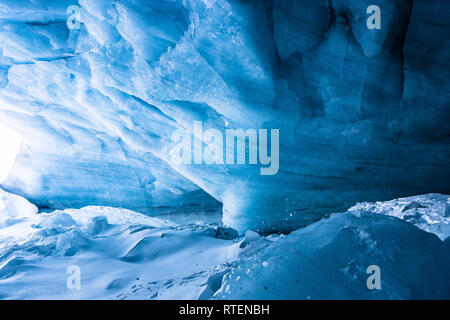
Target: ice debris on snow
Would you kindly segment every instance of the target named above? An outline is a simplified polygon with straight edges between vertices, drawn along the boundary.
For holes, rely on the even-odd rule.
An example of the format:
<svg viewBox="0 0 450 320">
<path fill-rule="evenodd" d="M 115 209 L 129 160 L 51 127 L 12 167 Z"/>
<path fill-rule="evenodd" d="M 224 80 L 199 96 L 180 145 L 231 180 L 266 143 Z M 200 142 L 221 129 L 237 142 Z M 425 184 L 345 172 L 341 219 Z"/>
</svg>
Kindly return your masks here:
<svg viewBox="0 0 450 320">
<path fill-rule="evenodd" d="M 396 199 L 389 201 L 365 202 L 354 205 L 347 211 L 357 211 L 370 212 L 392 216 L 402 219 L 428 232 L 436 234 L 442 240 L 447 239 L 450 235 L 450 196 L 439 194 L 427 194 L 422 195 Z"/>
</svg>

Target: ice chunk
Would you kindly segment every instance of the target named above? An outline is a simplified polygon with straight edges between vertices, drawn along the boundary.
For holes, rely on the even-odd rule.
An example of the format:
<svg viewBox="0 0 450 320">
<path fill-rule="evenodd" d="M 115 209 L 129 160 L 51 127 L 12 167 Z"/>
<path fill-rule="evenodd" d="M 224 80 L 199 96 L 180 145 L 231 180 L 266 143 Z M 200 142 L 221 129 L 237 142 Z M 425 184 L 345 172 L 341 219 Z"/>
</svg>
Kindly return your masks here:
<svg viewBox="0 0 450 320">
<path fill-rule="evenodd" d="M 106 217 L 104 216 L 93 217 L 87 228 L 87 233 L 90 235 L 96 235 L 110 228 L 110 226 Z"/>
<path fill-rule="evenodd" d="M 450 223 L 449 210 L 450 196 L 438 194 L 423 195 L 401 198 L 389 201 L 380 201 L 372 203 L 366 202 L 357 204 L 349 209 L 349 211 L 355 211 L 372 212 L 396 217 L 413 224 L 423 230 L 436 234 L 442 241 L 450 236 Z"/>
<path fill-rule="evenodd" d="M 70 214 L 69 216 L 69 214 L 63 212 L 59 213 L 58 212 L 49 215 L 45 215 L 41 221 L 41 223 L 36 227 L 47 228 L 70 228 L 76 226 L 77 226 L 77 224 Z"/>
</svg>

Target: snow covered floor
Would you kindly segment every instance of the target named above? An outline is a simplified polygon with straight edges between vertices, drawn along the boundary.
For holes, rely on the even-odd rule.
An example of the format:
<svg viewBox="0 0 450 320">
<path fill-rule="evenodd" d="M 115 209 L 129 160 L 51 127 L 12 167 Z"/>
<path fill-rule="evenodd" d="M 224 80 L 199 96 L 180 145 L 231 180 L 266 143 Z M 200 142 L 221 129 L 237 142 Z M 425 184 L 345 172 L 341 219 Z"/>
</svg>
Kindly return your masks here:
<svg viewBox="0 0 450 320">
<path fill-rule="evenodd" d="M 337 214 L 287 235 L 272 235 L 264 238 L 251 231 L 240 237 L 234 230 L 212 224 L 178 224 L 172 221 L 149 217 L 129 210 L 106 207 L 90 207 L 38 214 L 36 207 L 22 198 L 0 190 L 0 299 L 260 299 L 308 299 L 339 298 L 374 299 L 450 298 L 450 247 L 447 241 L 440 241 L 448 235 L 449 219 L 449 196 L 432 194 L 371 204 L 357 204 L 350 212 Z M 369 290 L 366 286 L 368 265 L 380 265 L 382 284 L 381 290 Z M 74 266 L 80 270 L 81 289 L 70 289 L 67 284 Z"/>
<path fill-rule="evenodd" d="M 199 225 L 179 226 L 171 222 L 149 217 L 129 210 L 104 207 L 88 207 L 78 210 L 69 210 L 38 214 L 36 208 L 24 199 L 1 191 L 0 208 L 0 299 L 101 299 L 197 299 L 208 286 L 204 286 L 210 275 L 220 272 L 226 262 L 234 259 L 237 253 L 236 244 L 230 240 L 224 240 L 238 235 L 230 230 Z M 70 275 L 66 273 L 70 266 L 79 266 L 81 273 L 81 290 L 68 290 L 65 283 Z"/>
</svg>

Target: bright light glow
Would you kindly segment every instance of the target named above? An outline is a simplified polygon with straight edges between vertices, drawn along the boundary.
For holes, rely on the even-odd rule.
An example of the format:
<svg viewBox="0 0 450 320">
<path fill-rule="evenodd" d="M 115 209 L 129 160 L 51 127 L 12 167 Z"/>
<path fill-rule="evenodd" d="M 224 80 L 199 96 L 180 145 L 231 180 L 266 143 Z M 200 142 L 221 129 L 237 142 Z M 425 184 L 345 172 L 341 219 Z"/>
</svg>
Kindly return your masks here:
<svg viewBox="0 0 450 320">
<path fill-rule="evenodd" d="M 0 184 L 8 177 L 13 166 L 16 158 L 20 150 L 21 144 L 23 139 L 21 135 L 13 130 L 4 126 L 0 123 Z"/>
</svg>

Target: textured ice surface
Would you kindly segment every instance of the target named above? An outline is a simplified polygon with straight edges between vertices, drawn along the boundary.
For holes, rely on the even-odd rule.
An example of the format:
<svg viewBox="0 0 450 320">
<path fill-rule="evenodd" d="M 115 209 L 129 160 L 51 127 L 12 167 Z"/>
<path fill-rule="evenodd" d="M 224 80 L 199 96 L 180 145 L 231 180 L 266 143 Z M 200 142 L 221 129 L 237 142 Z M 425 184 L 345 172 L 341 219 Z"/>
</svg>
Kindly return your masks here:
<svg viewBox="0 0 450 320">
<path fill-rule="evenodd" d="M 275 235 L 264 237 L 252 231 L 239 238 L 236 231 L 211 224 L 177 224 L 124 209 L 107 207 L 90 207 L 37 214 L 36 207 L 20 197 L 2 191 L 0 217 L 22 217 L 7 224 L 0 224 L 0 299 L 282 299 L 343 299 L 347 298 L 368 299 L 450 298 L 450 246 L 431 233 L 424 232 L 408 222 L 386 215 L 358 211 L 336 214 L 285 236 Z M 369 290 L 365 284 L 369 275 L 365 272 L 370 265 L 378 265 L 381 270 L 381 290 Z M 425 195 L 421 203 L 427 202 L 429 213 L 422 212 L 424 216 L 433 216 L 436 208 L 442 204 L 442 197 Z M 75 266 L 80 270 L 80 289 L 71 289 L 67 285 L 70 275 L 66 272 Z M 398 200 L 376 204 L 387 212 L 391 205 L 394 211 L 398 209 Z"/>
<path fill-rule="evenodd" d="M 442 241 L 450 237 L 450 196 L 437 194 L 423 195 L 397 199 L 383 202 L 379 201 L 374 203 L 359 203 L 349 209 L 349 211 L 355 211 L 370 212 L 392 216 L 402 219 L 428 232 L 436 234 Z"/>
<path fill-rule="evenodd" d="M 144 0 L 79 0 L 81 29 L 68 30 L 66 9 L 74 1 L 2 0 L 0 12 L 0 124 L 16 130 L 23 138 L 20 153 L 2 188 L 24 196 L 41 208 L 60 209 L 98 205 L 123 207 L 147 213 L 158 207 L 201 206 L 212 201 L 216 207 L 223 203 L 224 223 L 243 232 L 249 228 L 261 231 L 291 230 L 317 220 L 327 213 L 344 210 L 358 201 L 373 201 L 432 192 L 449 193 L 450 170 L 449 125 L 449 2 L 445 0 L 376 0 L 319 0 L 216 0 Z M 174 149 L 169 137 L 176 128 L 191 131 L 193 120 L 203 121 L 206 128 L 280 128 L 280 172 L 275 176 L 262 177 L 257 166 L 175 165 L 168 156 Z M 369 31 L 366 26 L 366 7 L 375 3 L 382 7 L 382 29 Z"/>
</svg>

